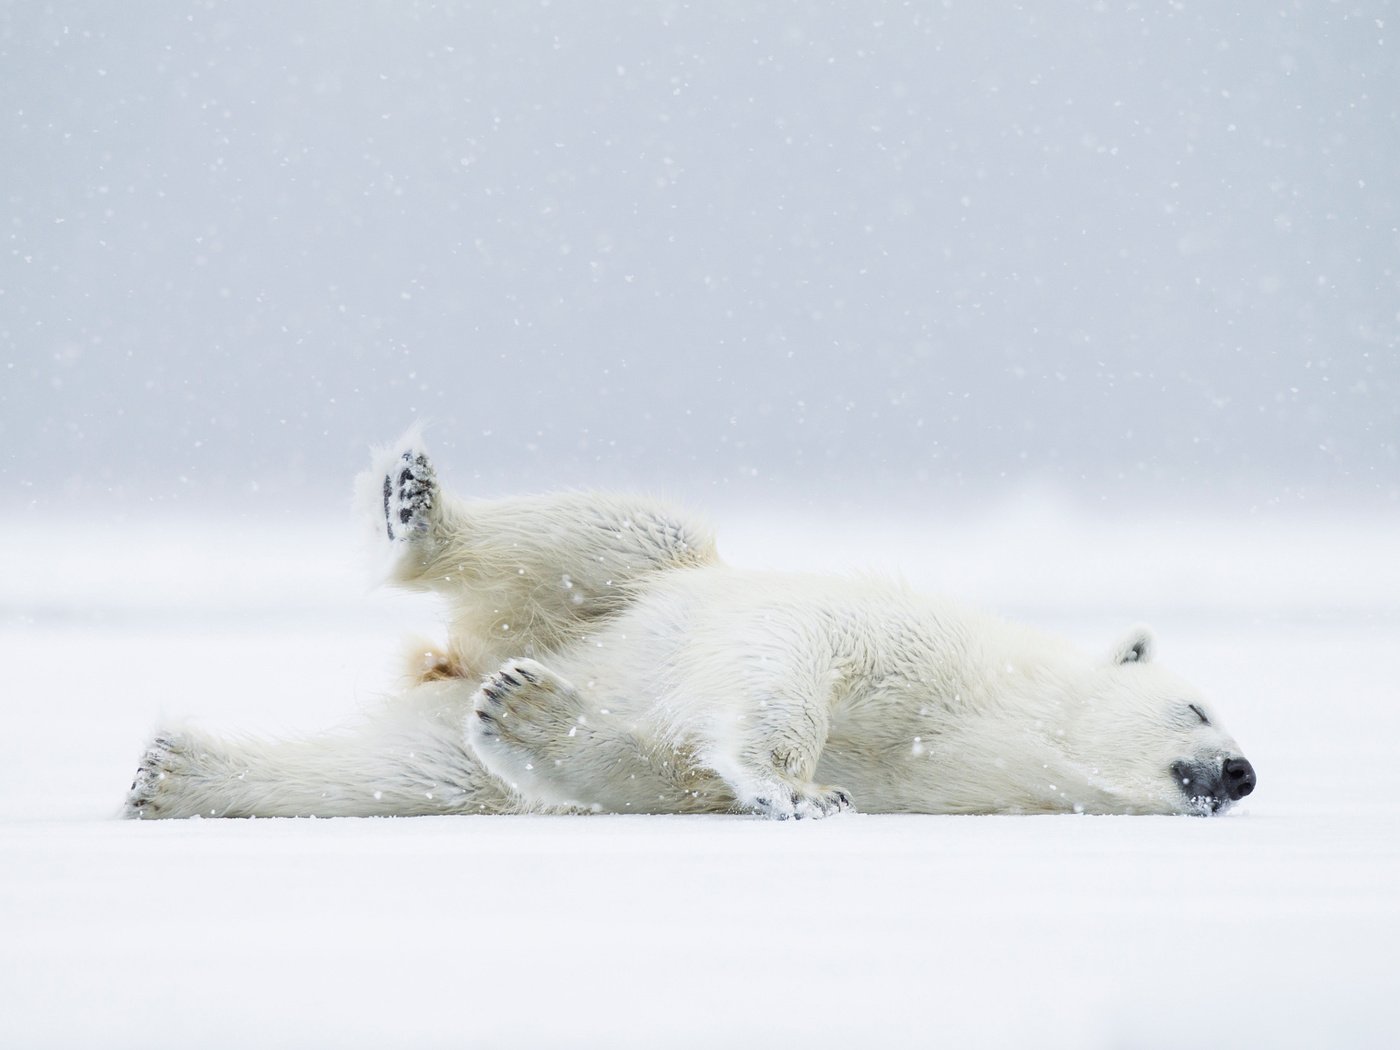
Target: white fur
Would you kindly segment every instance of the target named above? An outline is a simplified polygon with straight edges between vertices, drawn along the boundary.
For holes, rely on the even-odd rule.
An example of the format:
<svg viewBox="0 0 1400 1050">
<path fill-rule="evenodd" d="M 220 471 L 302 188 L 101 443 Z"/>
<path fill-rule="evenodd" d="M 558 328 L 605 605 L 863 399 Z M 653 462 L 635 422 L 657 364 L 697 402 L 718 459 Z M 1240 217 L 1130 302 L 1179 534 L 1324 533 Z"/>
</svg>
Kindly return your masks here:
<svg viewBox="0 0 1400 1050">
<path fill-rule="evenodd" d="M 443 594 L 451 633 L 448 651 L 417 657 L 427 679 L 359 726 L 298 742 L 217 741 L 191 731 L 160 734 L 144 758 L 125 811 L 131 816 L 242 815 L 369 815 L 538 811 L 699 812 L 753 810 L 775 818 L 828 815 L 853 805 L 866 812 L 1200 812 L 1205 804 L 1187 798 L 1171 767 L 1181 760 L 1217 770 L 1238 751 L 1194 689 L 1151 662 L 1151 635 L 1138 628 L 1101 660 L 1083 656 L 1062 640 L 882 581 L 746 572 L 720 563 L 709 530 L 651 500 L 577 493 L 475 504 L 454 500 L 438 488 L 416 432 L 374 460 L 356 486 L 393 583 Z"/>
</svg>

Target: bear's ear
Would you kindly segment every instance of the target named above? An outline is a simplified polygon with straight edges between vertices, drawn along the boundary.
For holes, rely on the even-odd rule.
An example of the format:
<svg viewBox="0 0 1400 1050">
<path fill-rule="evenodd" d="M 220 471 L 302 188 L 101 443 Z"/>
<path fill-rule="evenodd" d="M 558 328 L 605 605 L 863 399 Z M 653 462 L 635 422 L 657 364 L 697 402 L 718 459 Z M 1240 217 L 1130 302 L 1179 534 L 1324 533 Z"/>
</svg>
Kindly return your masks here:
<svg viewBox="0 0 1400 1050">
<path fill-rule="evenodd" d="M 1139 626 L 1132 629 L 1114 648 L 1111 662 L 1116 665 L 1139 662 L 1145 662 L 1151 659 L 1155 648 L 1155 641 L 1150 630 L 1144 626 Z"/>
</svg>

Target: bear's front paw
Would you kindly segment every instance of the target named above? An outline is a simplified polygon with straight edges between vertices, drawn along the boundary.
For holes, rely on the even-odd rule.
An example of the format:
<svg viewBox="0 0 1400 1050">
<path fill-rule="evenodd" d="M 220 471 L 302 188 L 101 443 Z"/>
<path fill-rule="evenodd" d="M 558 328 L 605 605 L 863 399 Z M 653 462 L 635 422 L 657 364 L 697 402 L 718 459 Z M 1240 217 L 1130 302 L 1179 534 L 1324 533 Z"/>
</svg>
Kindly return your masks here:
<svg viewBox="0 0 1400 1050">
<path fill-rule="evenodd" d="M 853 808 L 851 798 L 846 791 L 838 787 L 811 785 L 795 787 L 784 784 L 772 786 L 761 791 L 753 798 L 753 808 L 756 813 L 769 819 L 783 820 L 827 817 Z"/>
<path fill-rule="evenodd" d="M 572 765 L 582 747 L 590 741 L 595 731 L 578 692 L 568 683 L 532 659 L 514 659 L 485 680 L 473 699 L 474 716 L 468 720 L 468 740 L 493 773 L 527 793 L 543 791 L 547 777 L 564 765 Z"/>
<path fill-rule="evenodd" d="M 521 795 L 531 808 L 546 807 L 547 811 L 600 811 L 599 788 L 624 760 L 635 760 L 635 747 L 617 749 L 609 710 L 592 706 L 570 683 L 535 661 L 521 658 L 508 661 L 500 670 L 485 679 L 473 699 L 473 714 L 467 718 L 467 741 L 488 771 Z"/>
</svg>

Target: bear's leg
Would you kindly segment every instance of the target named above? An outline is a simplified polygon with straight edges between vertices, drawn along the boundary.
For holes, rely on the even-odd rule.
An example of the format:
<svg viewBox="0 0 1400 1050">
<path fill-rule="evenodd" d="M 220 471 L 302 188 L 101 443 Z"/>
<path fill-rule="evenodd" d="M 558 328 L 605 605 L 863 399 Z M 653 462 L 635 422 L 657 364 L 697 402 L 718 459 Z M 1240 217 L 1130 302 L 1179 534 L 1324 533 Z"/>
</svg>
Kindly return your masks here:
<svg viewBox="0 0 1400 1050">
<path fill-rule="evenodd" d="M 544 802 L 601 807 L 599 787 L 625 758 L 625 742 L 608 721 L 610 713 L 586 702 L 572 685 L 531 659 L 518 659 L 509 661 L 483 682 L 473 699 L 474 715 L 468 719 L 467 738 L 492 773 L 527 797 Z"/>
<path fill-rule="evenodd" d="M 142 819 L 177 817 L 376 816 L 517 812 L 525 805 L 484 769 L 465 743 L 461 720 L 466 710 L 467 684 L 456 681 L 422 686 L 356 726 L 307 739 L 286 741 L 230 740 L 191 730 L 159 733 L 145 751 L 123 810 L 126 817 Z"/>
<path fill-rule="evenodd" d="M 756 697 L 735 736 L 714 746 L 711 764 L 731 786 L 740 805 L 775 820 L 828 816 L 852 808 L 851 796 L 841 787 L 814 783 L 814 775 L 829 729 L 829 717 L 825 703 L 784 690 L 773 690 Z"/>
<path fill-rule="evenodd" d="M 610 710 L 534 660 L 512 659 L 485 680 L 474 698 L 475 718 L 469 719 L 468 738 L 487 769 L 527 798 L 543 805 L 622 813 L 681 813 L 732 812 L 737 802 L 725 783 L 696 759 L 693 749 L 641 735 L 626 713 Z"/>
<path fill-rule="evenodd" d="M 407 587 L 441 592 L 451 603 L 452 658 L 461 677 L 481 678 L 512 656 L 546 655 L 583 637 L 599 619 L 621 610 L 656 571 L 714 563 L 718 559 L 709 530 L 663 505 L 645 499 L 578 493 L 472 502 L 459 500 L 443 492 L 421 440 L 412 432 L 376 460 L 357 486 L 375 529 L 390 551 L 390 578 Z"/>
</svg>

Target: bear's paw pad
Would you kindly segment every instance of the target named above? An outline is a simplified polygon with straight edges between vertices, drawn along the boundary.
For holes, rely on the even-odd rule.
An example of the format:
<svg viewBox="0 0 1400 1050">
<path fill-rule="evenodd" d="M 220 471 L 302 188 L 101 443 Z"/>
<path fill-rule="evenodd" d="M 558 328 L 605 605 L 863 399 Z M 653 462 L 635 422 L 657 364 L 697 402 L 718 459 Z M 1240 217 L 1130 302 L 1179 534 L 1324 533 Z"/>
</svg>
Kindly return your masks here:
<svg viewBox="0 0 1400 1050">
<path fill-rule="evenodd" d="M 387 534 L 390 541 L 408 541 L 428 533 L 431 523 L 431 515 L 437 501 L 437 482 L 435 472 L 425 452 L 411 446 L 401 451 L 384 477 L 382 485 L 383 509 Z"/>
</svg>

